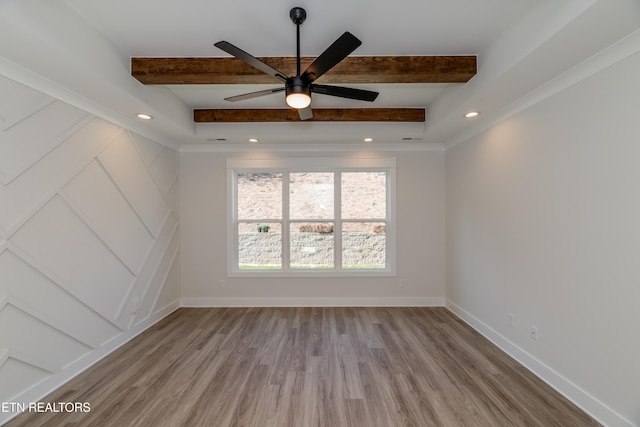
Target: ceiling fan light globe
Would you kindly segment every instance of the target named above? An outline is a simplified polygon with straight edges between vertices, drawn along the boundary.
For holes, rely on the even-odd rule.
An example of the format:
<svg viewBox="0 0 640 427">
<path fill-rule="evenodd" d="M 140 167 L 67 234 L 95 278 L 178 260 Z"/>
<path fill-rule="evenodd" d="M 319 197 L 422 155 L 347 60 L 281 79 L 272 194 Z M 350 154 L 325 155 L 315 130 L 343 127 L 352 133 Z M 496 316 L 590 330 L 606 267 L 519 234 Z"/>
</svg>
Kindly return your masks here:
<svg viewBox="0 0 640 427">
<path fill-rule="evenodd" d="M 288 80 L 285 86 L 286 102 L 291 108 L 300 109 L 307 108 L 311 102 L 311 89 L 310 85 L 306 83 L 298 76 L 288 79 Z"/>
<path fill-rule="evenodd" d="M 311 97 L 307 94 L 303 93 L 291 93 L 286 96 L 286 103 L 292 108 L 298 109 L 302 109 L 306 108 L 310 105 L 311 101 Z"/>
</svg>

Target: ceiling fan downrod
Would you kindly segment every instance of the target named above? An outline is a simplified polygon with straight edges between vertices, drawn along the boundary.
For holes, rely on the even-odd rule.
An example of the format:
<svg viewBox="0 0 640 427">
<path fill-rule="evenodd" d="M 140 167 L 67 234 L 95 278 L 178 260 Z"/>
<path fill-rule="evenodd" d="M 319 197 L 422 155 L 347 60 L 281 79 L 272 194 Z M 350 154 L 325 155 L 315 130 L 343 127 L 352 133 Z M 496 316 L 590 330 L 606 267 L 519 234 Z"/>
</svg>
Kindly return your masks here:
<svg viewBox="0 0 640 427">
<path fill-rule="evenodd" d="M 295 7 L 290 10 L 290 17 L 292 21 L 296 26 L 296 75 L 293 77 L 288 79 L 286 83 L 285 92 L 287 103 L 294 108 L 305 108 L 310 104 L 311 98 L 311 90 L 310 85 L 301 78 L 300 29 L 300 25 L 306 20 L 306 11 L 300 7 Z"/>
<path fill-rule="evenodd" d="M 299 7 L 295 7 L 290 10 L 290 17 L 292 21 L 296 26 L 296 59 L 297 67 L 296 76 L 300 76 L 301 72 L 300 67 L 300 26 L 306 19 L 306 12 L 303 8 Z"/>
</svg>

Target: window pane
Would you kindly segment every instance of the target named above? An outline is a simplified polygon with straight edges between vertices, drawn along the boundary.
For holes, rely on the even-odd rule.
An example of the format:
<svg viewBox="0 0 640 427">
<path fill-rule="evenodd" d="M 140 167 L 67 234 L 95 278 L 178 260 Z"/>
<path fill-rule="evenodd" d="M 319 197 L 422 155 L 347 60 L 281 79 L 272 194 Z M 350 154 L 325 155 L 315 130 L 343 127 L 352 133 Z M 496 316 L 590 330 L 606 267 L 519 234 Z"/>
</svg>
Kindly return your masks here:
<svg viewBox="0 0 640 427">
<path fill-rule="evenodd" d="M 290 236 L 291 240 L 290 247 L 290 268 L 295 269 L 334 268 L 334 248 L 333 223 L 323 222 L 310 222 L 308 223 L 292 223 L 290 227 Z"/>
<path fill-rule="evenodd" d="M 282 173 L 237 173 L 237 187 L 238 219 L 281 219 L 282 215 Z"/>
<path fill-rule="evenodd" d="M 386 265 L 386 226 L 384 222 L 347 222 L 342 224 L 342 268 L 347 269 L 384 269 Z"/>
<path fill-rule="evenodd" d="M 238 268 L 242 270 L 265 269 L 281 269 L 282 265 L 282 235 L 280 223 L 272 223 L 242 222 L 238 224 L 238 233 L 239 263 Z"/>
<path fill-rule="evenodd" d="M 334 173 L 290 173 L 290 219 L 319 219 L 332 220 L 334 216 Z"/>
<path fill-rule="evenodd" d="M 386 219 L 386 172 L 379 171 L 377 172 L 343 172 L 341 181 L 342 197 L 342 205 L 341 210 L 343 219 Z"/>
</svg>

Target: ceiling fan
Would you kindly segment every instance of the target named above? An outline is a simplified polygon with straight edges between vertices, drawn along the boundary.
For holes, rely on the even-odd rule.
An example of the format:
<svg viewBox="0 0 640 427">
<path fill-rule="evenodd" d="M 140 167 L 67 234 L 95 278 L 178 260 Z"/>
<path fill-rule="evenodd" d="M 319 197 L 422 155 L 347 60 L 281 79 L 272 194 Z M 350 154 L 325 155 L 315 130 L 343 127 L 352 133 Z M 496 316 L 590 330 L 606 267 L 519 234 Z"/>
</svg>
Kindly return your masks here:
<svg viewBox="0 0 640 427">
<path fill-rule="evenodd" d="M 372 102 L 378 97 L 378 92 L 338 86 L 316 84 L 313 82 L 344 59 L 359 46 L 363 43 L 348 31 L 343 34 L 307 67 L 305 71 L 301 73 L 300 56 L 300 25 L 306 20 L 306 11 L 300 7 L 295 7 L 290 10 L 290 18 L 296 26 L 296 39 L 297 43 L 296 62 L 296 73 L 295 77 L 289 77 L 255 57 L 226 41 L 216 42 L 215 46 L 259 70 L 284 82 L 283 87 L 264 90 L 226 98 L 225 100 L 235 102 L 285 91 L 287 104 L 291 107 L 297 109 L 301 120 L 307 120 L 313 117 L 311 106 L 311 92 L 345 98 Z"/>
</svg>

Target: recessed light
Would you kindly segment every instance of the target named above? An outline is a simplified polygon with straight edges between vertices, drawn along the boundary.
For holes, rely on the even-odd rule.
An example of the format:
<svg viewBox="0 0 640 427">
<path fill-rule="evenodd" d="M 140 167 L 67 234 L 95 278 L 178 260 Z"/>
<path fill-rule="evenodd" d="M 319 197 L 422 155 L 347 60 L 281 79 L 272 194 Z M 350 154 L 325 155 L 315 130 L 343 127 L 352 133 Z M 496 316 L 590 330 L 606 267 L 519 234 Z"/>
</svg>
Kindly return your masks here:
<svg viewBox="0 0 640 427">
<path fill-rule="evenodd" d="M 135 116 L 138 117 L 140 119 L 146 120 L 150 120 L 154 118 L 150 115 L 145 113 L 139 113 Z"/>
<path fill-rule="evenodd" d="M 252 143 L 257 143 L 258 141 L 258 139 L 256 138 L 249 138 L 249 140 L 248 141 Z"/>
<path fill-rule="evenodd" d="M 475 111 L 470 111 L 463 116 L 466 118 L 473 118 L 478 116 L 479 114 L 479 112 Z"/>
<path fill-rule="evenodd" d="M 374 139 L 370 137 L 367 137 L 362 140 L 365 142 L 373 142 Z"/>
</svg>

